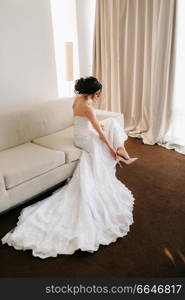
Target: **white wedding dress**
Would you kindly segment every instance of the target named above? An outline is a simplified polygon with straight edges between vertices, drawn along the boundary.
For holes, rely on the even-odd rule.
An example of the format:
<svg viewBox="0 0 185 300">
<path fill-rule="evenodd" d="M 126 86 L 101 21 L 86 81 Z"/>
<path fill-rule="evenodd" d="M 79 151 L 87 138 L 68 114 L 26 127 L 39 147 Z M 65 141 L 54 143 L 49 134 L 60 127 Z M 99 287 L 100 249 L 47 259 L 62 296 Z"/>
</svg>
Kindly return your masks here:
<svg viewBox="0 0 185 300">
<path fill-rule="evenodd" d="M 74 116 L 74 144 L 82 149 L 81 156 L 76 168 L 70 181 L 64 186 L 56 191 L 50 196 L 23 209 L 19 217 L 17 225 L 2 238 L 2 243 L 13 247 L 18 250 L 23 250 L 32 249 L 32 255 L 43 259 L 49 257 L 55 257 L 59 254 L 72 254 L 78 249 L 84 251 L 93 252 L 98 250 L 100 244 L 107 245 L 116 241 L 118 237 L 123 237 L 128 233 L 130 225 L 133 223 L 133 210 L 134 198 L 130 190 L 116 178 L 115 173 L 116 160 L 112 157 L 106 144 L 102 141 L 90 122 L 86 117 Z M 116 120 L 112 118 L 109 118 L 100 122 L 104 125 L 104 132 L 111 144 L 116 148 L 123 144 L 127 137 L 124 131 Z"/>
</svg>

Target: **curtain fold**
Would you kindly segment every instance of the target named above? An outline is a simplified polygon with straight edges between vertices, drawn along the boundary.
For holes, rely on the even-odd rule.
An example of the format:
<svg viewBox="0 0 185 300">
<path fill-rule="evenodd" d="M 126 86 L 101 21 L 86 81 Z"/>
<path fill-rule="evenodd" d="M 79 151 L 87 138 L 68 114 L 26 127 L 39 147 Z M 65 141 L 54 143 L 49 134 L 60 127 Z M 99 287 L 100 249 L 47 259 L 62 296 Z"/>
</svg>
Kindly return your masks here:
<svg viewBox="0 0 185 300">
<path fill-rule="evenodd" d="M 178 0 L 177 4 L 176 23 L 176 52 L 175 71 L 175 75 L 173 96 L 173 100 L 172 119 L 170 123 L 169 129 L 165 137 L 165 141 L 161 145 L 169 149 L 173 149 L 180 153 L 185 154 L 185 86 L 184 82 L 185 74 L 185 0 Z"/>
<path fill-rule="evenodd" d="M 97 0 L 96 5 L 93 58 L 93 75 L 97 77 L 103 84 L 102 96 L 98 104 L 98 108 L 121 112 L 123 112 L 125 121 L 125 129 L 129 136 L 142 138 L 144 143 L 148 144 L 163 143 L 165 135 L 169 126 L 172 115 L 172 107 L 175 55 L 175 44 L 176 4 L 176 0 Z"/>
</svg>

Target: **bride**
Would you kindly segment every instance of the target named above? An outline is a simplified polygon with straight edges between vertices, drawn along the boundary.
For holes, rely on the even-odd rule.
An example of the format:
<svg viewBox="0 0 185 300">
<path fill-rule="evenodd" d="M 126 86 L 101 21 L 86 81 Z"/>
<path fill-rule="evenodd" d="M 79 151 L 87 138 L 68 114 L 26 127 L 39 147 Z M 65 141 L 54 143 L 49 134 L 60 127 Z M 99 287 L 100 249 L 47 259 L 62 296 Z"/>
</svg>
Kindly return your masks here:
<svg viewBox="0 0 185 300">
<path fill-rule="evenodd" d="M 42 258 L 55 257 L 59 254 L 72 254 L 78 249 L 84 251 L 93 252 L 98 250 L 100 244 L 107 245 L 126 235 L 133 220 L 132 209 L 133 211 L 134 198 L 130 190 L 115 177 L 116 164 L 126 163 L 130 164 L 138 158 L 130 158 L 124 146 L 124 141 L 128 138 L 123 129 L 114 118 L 109 118 L 102 121 L 98 122 L 92 105 L 93 101 L 96 101 L 100 95 L 102 88 L 101 84 L 96 78 L 92 77 L 81 78 L 75 81 L 75 90 L 76 96 L 73 104 L 74 120 L 74 144 L 82 150 L 80 159 L 69 183 L 56 191 L 52 195 L 25 208 L 21 212 L 16 226 L 5 235 L 1 240 L 4 245 L 6 243 L 18 250 L 24 250 L 31 249 L 33 256 Z"/>
</svg>

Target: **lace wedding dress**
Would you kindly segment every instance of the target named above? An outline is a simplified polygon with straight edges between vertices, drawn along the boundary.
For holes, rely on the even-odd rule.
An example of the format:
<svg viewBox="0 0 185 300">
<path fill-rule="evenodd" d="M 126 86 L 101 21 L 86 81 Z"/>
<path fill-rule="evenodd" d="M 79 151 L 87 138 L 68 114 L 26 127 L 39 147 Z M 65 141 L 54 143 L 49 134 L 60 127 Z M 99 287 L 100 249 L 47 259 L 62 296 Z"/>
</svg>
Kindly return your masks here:
<svg viewBox="0 0 185 300">
<path fill-rule="evenodd" d="M 128 233 L 130 225 L 133 223 L 133 210 L 134 198 L 130 190 L 116 178 L 115 174 L 117 161 L 113 159 L 106 144 L 102 141 L 90 122 L 86 117 L 74 116 L 74 144 L 82 149 L 81 156 L 71 180 L 64 186 L 45 199 L 31 205 L 22 210 L 16 226 L 3 237 L 1 241 L 18 250 L 23 250 L 32 249 L 32 255 L 43 259 L 49 257 L 55 257 L 59 254 L 72 254 L 78 249 L 84 251 L 93 252 L 98 250 L 100 244 L 107 245 L 116 241 L 118 237 L 123 237 Z M 111 144 L 116 148 L 122 145 L 127 136 L 116 120 L 112 118 L 109 118 L 100 122 L 104 125 L 104 132 Z"/>
</svg>

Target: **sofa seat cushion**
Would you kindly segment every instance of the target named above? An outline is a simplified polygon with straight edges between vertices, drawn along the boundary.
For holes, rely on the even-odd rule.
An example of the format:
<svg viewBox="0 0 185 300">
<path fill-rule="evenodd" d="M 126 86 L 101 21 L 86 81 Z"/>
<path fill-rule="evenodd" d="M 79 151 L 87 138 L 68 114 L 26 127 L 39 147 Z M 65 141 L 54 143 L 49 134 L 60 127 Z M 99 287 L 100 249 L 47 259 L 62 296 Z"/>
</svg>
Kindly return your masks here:
<svg viewBox="0 0 185 300">
<path fill-rule="evenodd" d="M 61 150 L 65 152 L 66 158 L 66 162 L 69 163 L 71 162 L 79 159 L 81 152 L 82 151 L 78 148 L 74 146 L 73 127 L 73 126 L 67 128 L 53 134 L 43 137 L 33 140 L 33 142 L 41 146 L 47 147 L 47 148 L 55 150 Z"/>
<path fill-rule="evenodd" d="M 32 143 L 27 143 L 22 145 L 5 150 L 0 152 L 0 171 L 3 176 L 5 181 L 6 189 L 9 189 L 13 187 L 29 180 L 35 177 L 45 173 L 61 165 L 65 164 L 65 153 L 61 151 L 54 151 L 40 146 Z"/>
</svg>

